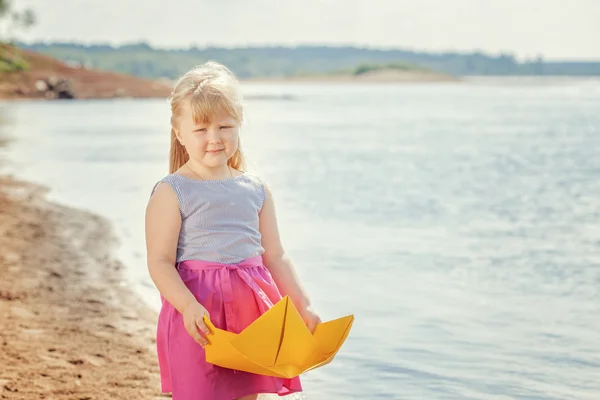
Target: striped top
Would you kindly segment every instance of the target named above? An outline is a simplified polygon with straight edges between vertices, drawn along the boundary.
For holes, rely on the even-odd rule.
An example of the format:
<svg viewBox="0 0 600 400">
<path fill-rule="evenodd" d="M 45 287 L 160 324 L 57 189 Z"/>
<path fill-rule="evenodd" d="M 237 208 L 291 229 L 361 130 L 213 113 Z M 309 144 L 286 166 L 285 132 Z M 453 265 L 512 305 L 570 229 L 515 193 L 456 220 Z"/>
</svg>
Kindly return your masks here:
<svg viewBox="0 0 600 400">
<path fill-rule="evenodd" d="M 170 185 L 177 197 L 182 220 L 177 249 L 176 262 L 188 260 L 201 260 L 229 264 L 238 263 L 248 258 L 264 254 L 259 229 L 259 215 L 266 197 L 264 185 L 258 177 L 245 172 L 240 176 L 219 180 L 196 180 L 176 174 L 167 175 L 160 181 Z"/>
</svg>

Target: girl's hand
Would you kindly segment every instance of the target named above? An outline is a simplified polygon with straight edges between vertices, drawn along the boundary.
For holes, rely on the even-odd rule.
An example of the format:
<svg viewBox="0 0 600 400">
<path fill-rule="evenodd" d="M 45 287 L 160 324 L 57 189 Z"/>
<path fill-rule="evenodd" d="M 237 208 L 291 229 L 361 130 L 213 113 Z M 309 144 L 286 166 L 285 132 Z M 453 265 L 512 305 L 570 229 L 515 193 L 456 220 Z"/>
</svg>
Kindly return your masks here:
<svg viewBox="0 0 600 400">
<path fill-rule="evenodd" d="M 183 311 L 183 320 L 185 328 L 192 338 L 204 348 L 208 343 L 208 339 L 206 337 L 210 332 L 203 319 L 205 315 L 210 319 L 208 311 L 198 302 L 194 300 L 187 305 Z M 203 334 L 200 333 L 201 330 Z"/>
<path fill-rule="evenodd" d="M 301 316 L 304 322 L 312 334 L 314 332 L 316 325 L 322 322 L 316 311 L 311 308 L 310 306 L 304 309 L 300 310 L 299 311 Z"/>
</svg>

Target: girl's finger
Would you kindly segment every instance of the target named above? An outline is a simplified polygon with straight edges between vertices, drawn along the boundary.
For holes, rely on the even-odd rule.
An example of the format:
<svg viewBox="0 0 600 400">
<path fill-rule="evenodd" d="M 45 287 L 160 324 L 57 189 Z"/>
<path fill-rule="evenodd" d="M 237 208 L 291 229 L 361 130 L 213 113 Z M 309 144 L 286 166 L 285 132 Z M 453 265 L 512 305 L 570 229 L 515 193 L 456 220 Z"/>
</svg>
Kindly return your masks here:
<svg viewBox="0 0 600 400">
<path fill-rule="evenodd" d="M 210 335 L 210 331 L 202 320 L 200 320 L 196 322 L 196 323 L 199 329 L 201 330 L 202 334 L 202 338 L 205 343 L 204 345 L 209 344 L 210 344 L 210 340 L 208 338 L 209 333 Z"/>
<path fill-rule="evenodd" d="M 190 335 L 196 342 L 204 347 L 206 343 L 206 341 L 202 335 L 198 330 L 195 325 L 190 328 L 189 330 L 187 326 L 186 329 Z"/>
<path fill-rule="evenodd" d="M 202 319 L 198 319 L 200 320 L 196 320 L 196 324 L 198 328 L 202 331 L 202 333 L 206 336 L 210 334 L 210 332 L 208 328 Z"/>
<path fill-rule="evenodd" d="M 199 344 L 202 344 L 202 340 L 205 340 L 201 337 L 203 336 L 197 331 L 195 333 L 192 329 L 191 331 L 189 331 L 190 336 L 195 340 L 193 341 Z"/>
<path fill-rule="evenodd" d="M 194 336 L 194 340 L 203 347 L 207 344 L 207 342 L 205 338 L 196 330 Z"/>
</svg>

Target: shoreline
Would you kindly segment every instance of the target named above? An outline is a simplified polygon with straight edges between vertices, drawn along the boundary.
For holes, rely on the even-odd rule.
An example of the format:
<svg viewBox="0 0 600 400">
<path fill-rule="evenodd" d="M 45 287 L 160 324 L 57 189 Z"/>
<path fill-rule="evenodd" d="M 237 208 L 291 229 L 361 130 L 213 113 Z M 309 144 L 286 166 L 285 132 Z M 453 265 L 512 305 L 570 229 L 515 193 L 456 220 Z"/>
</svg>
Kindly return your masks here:
<svg viewBox="0 0 600 400">
<path fill-rule="evenodd" d="M 55 399 L 126 399 L 139 398 L 159 400 L 171 397 L 161 393 L 155 349 L 154 327 L 157 316 L 124 282 L 122 271 L 124 267 L 113 255 L 116 240 L 108 221 L 96 215 L 52 203 L 44 199 L 48 189 L 3 175 L 0 179 L 0 264 L 0 316 L 0 365 L 4 366 L 0 372 L 0 397 L 6 399 L 50 398 Z"/>
<path fill-rule="evenodd" d="M 24 69 L 17 69 L 2 73 L 0 77 L 0 99 L 44 99 L 49 100 L 68 99 L 154 98 L 165 98 L 170 95 L 172 89 L 164 79 L 146 79 L 135 76 L 114 72 L 69 65 L 62 61 L 43 54 L 15 47 L 0 43 L 0 55 L 5 54 L 6 57 L 15 57 L 28 66 Z"/>
<path fill-rule="evenodd" d="M 359 75 L 341 74 L 306 75 L 271 77 L 261 77 L 240 79 L 240 83 L 296 83 L 303 84 L 307 83 L 336 84 L 414 84 L 441 83 L 457 83 L 462 81 L 462 78 L 434 72 L 406 71 L 386 71 L 376 71 Z"/>
<path fill-rule="evenodd" d="M 172 398 L 171 393 L 161 393 L 155 335 L 158 313 L 135 290 L 123 272 L 127 267 L 118 259 L 115 246 L 119 241 L 109 220 L 102 216 L 53 202 L 46 198 L 49 188 L 0 173 L 0 292 L 0 399 L 106 400 L 163 400 Z M 283 397 L 290 400 L 304 399 L 304 392 Z M 275 400 L 277 395 L 260 394 L 258 400 Z"/>
</svg>

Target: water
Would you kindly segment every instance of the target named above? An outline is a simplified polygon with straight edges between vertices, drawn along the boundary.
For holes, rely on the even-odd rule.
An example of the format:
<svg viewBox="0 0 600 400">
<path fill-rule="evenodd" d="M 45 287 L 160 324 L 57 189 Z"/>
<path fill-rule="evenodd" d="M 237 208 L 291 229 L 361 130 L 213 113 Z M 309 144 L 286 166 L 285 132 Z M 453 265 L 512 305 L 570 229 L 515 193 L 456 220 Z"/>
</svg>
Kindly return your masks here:
<svg viewBox="0 0 600 400">
<path fill-rule="evenodd" d="M 273 99 L 249 99 L 242 141 L 255 169 L 269 181 L 274 191 L 283 241 L 324 320 L 355 313 L 356 321 L 349 338 L 333 363 L 304 376 L 307 399 L 599 399 L 600 391 L 600 84 L 598 80 L 524 81 L 473 81 L 465 84 L 399 85 L 245 85 L 247 94 L 274 95 Z M 144 208 L 153 184 L 166 173 L 169 124 L 167 103 L 155 100 L 4 103 L 0 106 L 11 121 L 6 129 L 14 139 L 9 154 L 9 173 L 51 186 L 51 199 L 108 216 L 122 242 L 118 253 L 128 267 L 128 281 L 152 307 L 158 307 L 158 297 L 146 273 L 143 231 Z"/>
</svg>

